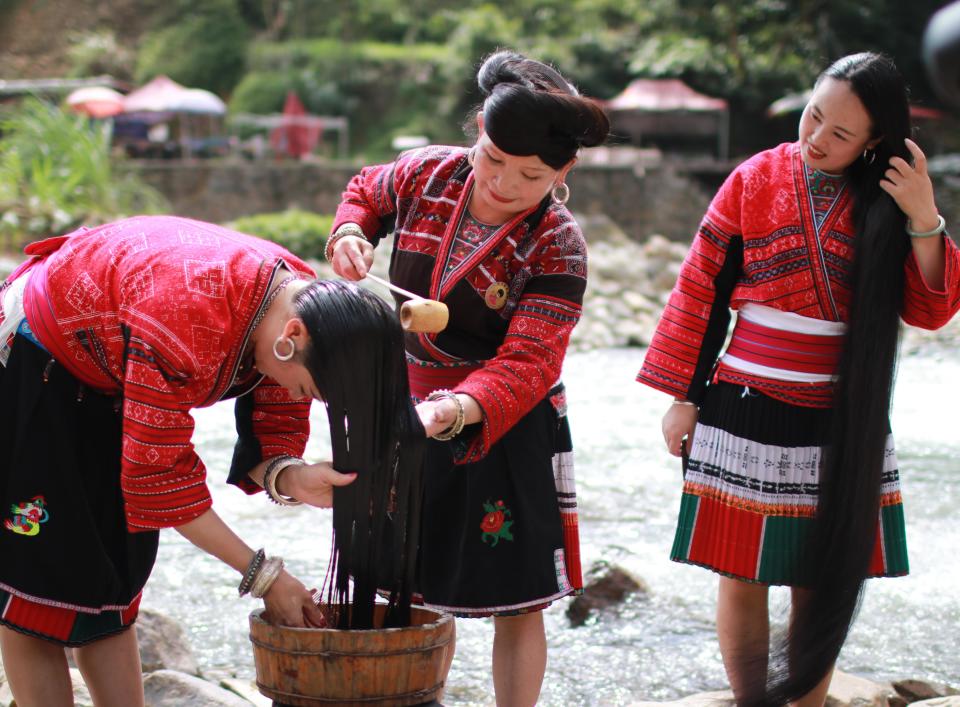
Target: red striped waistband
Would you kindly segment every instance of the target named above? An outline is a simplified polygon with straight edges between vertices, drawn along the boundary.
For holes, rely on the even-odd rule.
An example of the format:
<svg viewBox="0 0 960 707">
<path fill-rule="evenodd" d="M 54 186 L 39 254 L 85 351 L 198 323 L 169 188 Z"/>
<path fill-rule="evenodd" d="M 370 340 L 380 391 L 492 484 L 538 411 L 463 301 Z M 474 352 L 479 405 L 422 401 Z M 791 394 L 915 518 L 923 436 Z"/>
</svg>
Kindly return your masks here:
<svg viewBox="0 0 960 707">
<path fill-rule="evenodd" d="M 822 335 L 801 333 L 771 328 L 739 317 L 726 353 L 753 364 L 771 368 L 810 374 L 833 375 L 838 366 L 843 340 L 843 335 Z"/>
<path fill-rule="evenodd" d="M 419 400 L 423 400 L 432 392 L 438 389 L 452 389 L 474 371 L 479 370 L 483 364 L 478 362 L 462 362 L 454 365 L 423 361 L 407 355 L 407 366 L 410 389 L 413 397 Z"/>
</svg>

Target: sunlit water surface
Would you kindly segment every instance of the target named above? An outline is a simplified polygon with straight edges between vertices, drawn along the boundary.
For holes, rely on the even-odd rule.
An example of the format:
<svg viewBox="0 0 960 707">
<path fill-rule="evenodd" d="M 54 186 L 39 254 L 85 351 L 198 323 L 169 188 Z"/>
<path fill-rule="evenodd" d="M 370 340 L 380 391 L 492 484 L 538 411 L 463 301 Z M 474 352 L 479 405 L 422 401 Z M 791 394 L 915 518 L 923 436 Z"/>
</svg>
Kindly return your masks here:
<svg viewBox="0 0 960 707">
<path fill-rule="evenodd" d="M 678 463 L 665 452 L 659 429 L 667 397 L 632 381 L 644 351 L 630 348 L 569 355 L 564 369 L 577 456 L 577 477 L 584 570 L 601 560 L 623 566 L 646 584 L 650 590 L 580 628 L 571 628 L 564 614 L 568 599 L 545 611 L 550 657 L 540 703 L 544 705 L 622 705 L 638 699 L 668 700 L 690 693 L 727 687 L 713 629 L 717 578 L 707 571 L 667 560 L 681 493 Z M 909 577 L 870 581 L 861 613 L 839 660 L 841 669 L 875 679 L 920 678 L 960 685 L 960 571 L 956 505 L 960 500 L 960 432 L 956 408 L 960 395 L 960 360 L 909 356 L 901 362 L 893 418 L 905 496 L 911 566 Z M 145 606 L 168 614 L 184 625 L 203 672 L 208 677 L 232 675 L 249 678 L 254 672 L 246 619 L 255 602 L 236 598 L 237 574 L 193 547 L 174 531 L 163 531 L 157 566 L 145 592 Z M 284 556 L 291 571 L 311 586 L 321 586 L 330 544 L 330 512 L 312 508 L 276 508 L 260 494 L 250 497 L 224 483 L 234 440 L 232 405 L 224 404 L 196 412 L 196 444 L 207 465 L 217 512 L 250 544 Z M 444 703 L 453 706 L 493 704 L 490 671 L 491 621 L 458 620 L 458 646 Z M 320 405 L 315 407 L 308 459 L 329 458 L 326 422 Z M 775 589 L 773 605 L 782 616 L 787 594 Z"/>
</svg>

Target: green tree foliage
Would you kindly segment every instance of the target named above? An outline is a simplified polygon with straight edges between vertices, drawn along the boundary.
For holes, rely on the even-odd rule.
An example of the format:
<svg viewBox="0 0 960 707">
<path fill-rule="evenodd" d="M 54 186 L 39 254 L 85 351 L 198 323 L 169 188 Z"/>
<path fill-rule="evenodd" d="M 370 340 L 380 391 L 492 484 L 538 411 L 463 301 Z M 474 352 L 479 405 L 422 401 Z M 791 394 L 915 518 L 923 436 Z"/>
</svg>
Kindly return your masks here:
<svg viewBox="0 0 960 707">
<path fill-rule="evenodd" d="M 735 119 L 732 124 L 734 145 L 749 151 L 768 141 L 764 131 L 770 127 L 763 112 L 771 102 L 785 94 L 810 88 L 817 75 L 833 60 L 845 54 L 867 50 L 887 53 L 895 59 L 913 89 L 914 97 L 922 100 L 931 96 L 920 62 L 920 41 L 926 20 L 945 0 L 915 0 L 909 4 L 898 0 L 757 0 L 747 3 L 736 0 L 689 0 L 680 4 L 669 0 L 651 0 L 635 13 L 631 31 L 636 33 L 637 42 L 628 60 L 632 75 L 680 78 L 702 92 L 728 99 Z"/>
<path fill-rule="evenodd" d="M 94 225 L 127 215 L 163 210 L 165 204 L 161 196 L 132 175 L 117 173 L 109 157 L 109 134 L 98 124 L 92 124 L 86 118 L 67 113 L 56 107 L 31 97 L 0 123 L 0 231 L 9 246 L 18 246 L 23 241 L 63 233 L 82 224 Z"/>
<path fill-rule="evenodd" d="M 235 0 L 201 0 L 194 2 L 181 0 L 172 4 L 169 13 L 160 18 L 157 28 L 147 34 L 139 53 L 135 74 L 136 82 L 143 83 L 162 73 L 187 86 L 204 88 L 227 96 L 244 74 L 250 31 Z"/>
<path fill-rule="evenodd" d="M 67 51 L 71 64 L 70 76 L 80 77 L 100 75 L 109 75 L 118 79 L 131 80 L 131 69 L 137 56 L 133 49 L 118 42 L 116 34 L 109 29 L 85 33 L 77 33 L 72 36 Z"/>
<path fill-rule="evenodd" d="M 449 88 L 442 70 L 448 64 L 446 48 L 438 45 L 415 45 L 409 46 L 364 42 L 346 42 L 326 39 L 257 44 L 251 55 L 252 72 L 247 74 L 232 96 L 230 103 L 231 112 L 275 113 L 281 111 L 288 90 L 295 91 L 309 112 L 321 115 L 349 116 L 351 140 L 373 156 L 388 153 L 391 137 L 400 133 L 426 134 L 437 140 L 449 139 L 458 130 L 456 125 L 437 118 L 438 107 L 444 100 Z"/>
<path fill-rule="evenodd" d="M 296 209 L 290 209 L 282 212 L 259 214 L 243 217 L 225 225 L 229 228 L 272 241 L 304 259 L 322 260 L 324 256 L 324 248 L 333 223 L 333 215 L 322 215 Z"/>
</svg>

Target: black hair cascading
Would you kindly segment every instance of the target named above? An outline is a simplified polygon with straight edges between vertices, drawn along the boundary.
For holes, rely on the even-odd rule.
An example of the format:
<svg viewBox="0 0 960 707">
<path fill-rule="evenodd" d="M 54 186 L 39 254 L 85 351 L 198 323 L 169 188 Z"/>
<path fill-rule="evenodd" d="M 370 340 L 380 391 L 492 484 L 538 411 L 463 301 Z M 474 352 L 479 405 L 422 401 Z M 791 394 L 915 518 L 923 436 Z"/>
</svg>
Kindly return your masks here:
<svg viewBox="0 0 960 707">
<path fill-rule="evenodd" d="M 334 489 L 333 524 L 335 536 L 323 593 L 337 629 L 381 628 L 374 625 L 374 605 L 379 590 L 389 594 L 383 627 L 408 626 L 419 536 L 422 466 L 425 434 L 409 395 L 402 331 L 396 314 L 383 300 L 356 285 L 341 281 L 315 281 L 298 293 L 293 304 L 312 336 L 304 359 L 327 409 L 333 453 L 333 467 L 342 472 L 358 472 L 352 484 Z"/>
<path fill-rule="evenodd" d="M 876 540 L 881 485 L 899 341 L 904 284 L 904 265 L 910 246 L 905 230 L 905 217 L 892 198 L 879 187 L 892 155 L 911 160 L 903 139 L 910 136 L 907 91 L 891 60 L 869 52 L 839 59 L 820 77 L 847 81 L 873 120 L 873 136 L 882 138 L 873 151 L 876 158 L 856 161 L 847 171 L 854 204 L 855 236 L 849 320 L 839 367 L 832 416 L 831 437 L 820 465 L 820 493 L 816 517 L 803 560 L 805 577 L 809 578 L 807 599 L 794 606 L 787 635 L 774 649 L 766 685 L 760 685 L 744 703 L 782 705 L 798 699 L 813 690 L 834 666 L 857 612 Z"/>
</svg>

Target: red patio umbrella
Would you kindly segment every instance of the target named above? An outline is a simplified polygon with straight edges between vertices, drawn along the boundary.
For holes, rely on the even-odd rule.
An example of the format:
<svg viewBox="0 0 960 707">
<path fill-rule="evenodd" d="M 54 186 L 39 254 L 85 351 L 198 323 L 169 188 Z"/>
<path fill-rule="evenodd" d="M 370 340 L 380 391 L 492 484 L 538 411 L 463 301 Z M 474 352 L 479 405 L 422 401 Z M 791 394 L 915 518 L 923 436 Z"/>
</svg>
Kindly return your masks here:
<svg viewBox="0 0 960 707">
<path fill-rule="evenodd" d="M 87 115 L 94 118 L 104 118 L 114 116 L 124 111 L 124 96 L 111 88 L 103 86 L 89 86 L 76 89 L 67 96 L 66 103 L 73 111 Z"/>
</svg>

